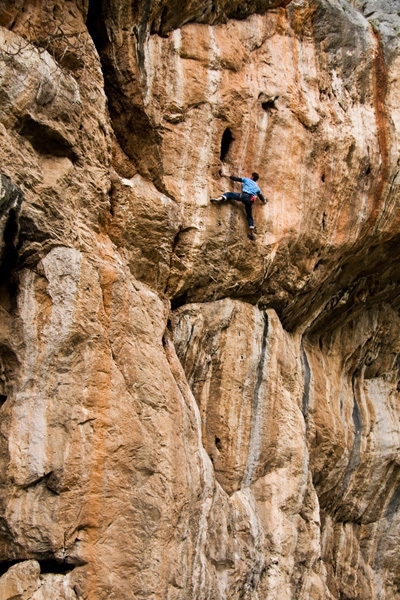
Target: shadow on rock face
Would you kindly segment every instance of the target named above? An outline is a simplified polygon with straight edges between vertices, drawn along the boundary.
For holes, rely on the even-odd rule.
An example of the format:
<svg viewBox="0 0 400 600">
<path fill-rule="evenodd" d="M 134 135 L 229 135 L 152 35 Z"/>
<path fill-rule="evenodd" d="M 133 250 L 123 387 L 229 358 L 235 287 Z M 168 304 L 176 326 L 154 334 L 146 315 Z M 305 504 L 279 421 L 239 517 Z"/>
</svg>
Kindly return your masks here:
<svg viewBox="0 0 400 600">
<path fill-rule="evenodd" d="M 16 265 L 18 252 L 17 248 L 19 228 L 18 220 L 23 198 L 23 193 L 21 189 L 13 183 L 7 175 L 1 174 L 0 179 L 0 233 L 1 237 L 0 246 L 0 285 L 9 283 L 11 274 Z"/>
<path fill-rule="evenodd" d="M 73 151 L 71 143 L 59 132 L 48 125 L 38 122 L 29 115 L 24 115 L 20 121 L 19 133 L 24 137 L 29 140 L 35 150 L 40 153 L 57 157 L 67 157 L 74 162 L 77 158 L 76 153 Z"/>
</svg>

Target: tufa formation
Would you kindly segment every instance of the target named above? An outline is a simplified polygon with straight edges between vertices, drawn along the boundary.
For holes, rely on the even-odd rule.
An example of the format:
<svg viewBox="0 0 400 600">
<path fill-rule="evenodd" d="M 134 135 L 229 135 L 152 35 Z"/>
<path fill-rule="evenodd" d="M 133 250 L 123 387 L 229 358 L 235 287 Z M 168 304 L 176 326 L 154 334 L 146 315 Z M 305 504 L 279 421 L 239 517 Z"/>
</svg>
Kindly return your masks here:
<svg viewBox="0 0 400 600">
<path fill-rule="evenodd" d="M 400 157 L 400 12 L 398 0 L 74 0 L 2 0 L 0 10 L 0 600 L 395 600 L 400 598 Z M 220 173 L 249 177 L 256 170 L 267 204 L 254 203 L 255 242 L 248 240 L 244 206 L 238 203 L 210 204 L 210 198 L 241 187 L 220 177 Z"/>
</svg>

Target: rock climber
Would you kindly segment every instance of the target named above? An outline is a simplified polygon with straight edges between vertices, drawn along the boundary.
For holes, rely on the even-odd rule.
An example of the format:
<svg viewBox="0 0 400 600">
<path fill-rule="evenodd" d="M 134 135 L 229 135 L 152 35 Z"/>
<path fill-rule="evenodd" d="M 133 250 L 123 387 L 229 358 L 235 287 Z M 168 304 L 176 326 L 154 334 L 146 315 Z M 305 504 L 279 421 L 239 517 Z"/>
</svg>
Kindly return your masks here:
<svg viewBox="0 0 400 600">
<path fill-rule="evenodd" d="M 260 189 L 256 182 L 258 181 L 259 177 L 258 173 L 253 172 L 251 178 L 243 177 L 238 177 L 221 173 L 221 177 L 229 178 L 231 180 L 235 182 L 239 182 L 243 184 L 242 193 L 230 192 L 225 192 L 217 198 L 211 198 L 211 202 L 216 203 L 223 202 L 227 200 L 232 200 L 241 201 L 245 206 L 246 216 L 249 226 L 249 233 L 248 237 L 252 240 L 254 240 L 254 223 L 252 213 L 252 207 L 257 195 L 264 204 L 267 202 L 262 194 Z"/>
</svg>

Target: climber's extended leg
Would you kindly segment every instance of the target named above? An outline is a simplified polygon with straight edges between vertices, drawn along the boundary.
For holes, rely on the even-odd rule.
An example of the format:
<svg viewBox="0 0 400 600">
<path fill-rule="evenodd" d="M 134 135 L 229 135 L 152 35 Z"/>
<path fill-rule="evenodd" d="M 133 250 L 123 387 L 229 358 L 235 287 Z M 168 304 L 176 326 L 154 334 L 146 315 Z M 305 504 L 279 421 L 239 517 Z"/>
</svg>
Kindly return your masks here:
<svg viewBox="0 0 400 600">
<path fill-rule="evenodd" d="M 230 200 L 240 200 L 240 195 L 239 193 L 231 192 L 227 192 L 217 198 L 210 198 L 211 202 L 216 203 L 225 202 L 223 201 Z"/>
</svg>

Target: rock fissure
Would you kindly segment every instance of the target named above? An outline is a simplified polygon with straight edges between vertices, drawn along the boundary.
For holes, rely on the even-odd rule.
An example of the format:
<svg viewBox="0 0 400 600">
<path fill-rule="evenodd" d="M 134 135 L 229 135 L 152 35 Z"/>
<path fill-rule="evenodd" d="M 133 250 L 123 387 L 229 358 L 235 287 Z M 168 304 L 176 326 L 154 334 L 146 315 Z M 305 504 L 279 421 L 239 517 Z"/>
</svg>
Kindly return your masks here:
<svg viewBox="0 0 400 600">
<path fill-rule="evenodd" d="M 53 574 L 65 575 L 73 571 L 75 565 L 64 562 L 59 561 L 52 559 L 42 559 L 23 558 L 10 561 L 0 561 L 0 576 L 5 574 L 9 569 L 15 565 L 20 565 L 25 562 L 29 560 L 34 560 L 38 563 L 40 568 L 40 572 L 42 575 L 50 573 Z"/>
<path fill-rule="evenodd" d="M 373 62 L 374 67 L 373 72 L 373 89 L 374 105 L 378 140 L 381 159 L 380 172 L 374 193 L 374 202 L 370 219 L 376 221 L 376 217 L 380 203 L 385 200 L 384 196 L 386 190 L 389 171 L 390 137 L 386 105 L 387 85 L 387 69 L 380 34 L 372 28 L 374 38 L 376 45 L 375 56 Z"/>
</svg>

